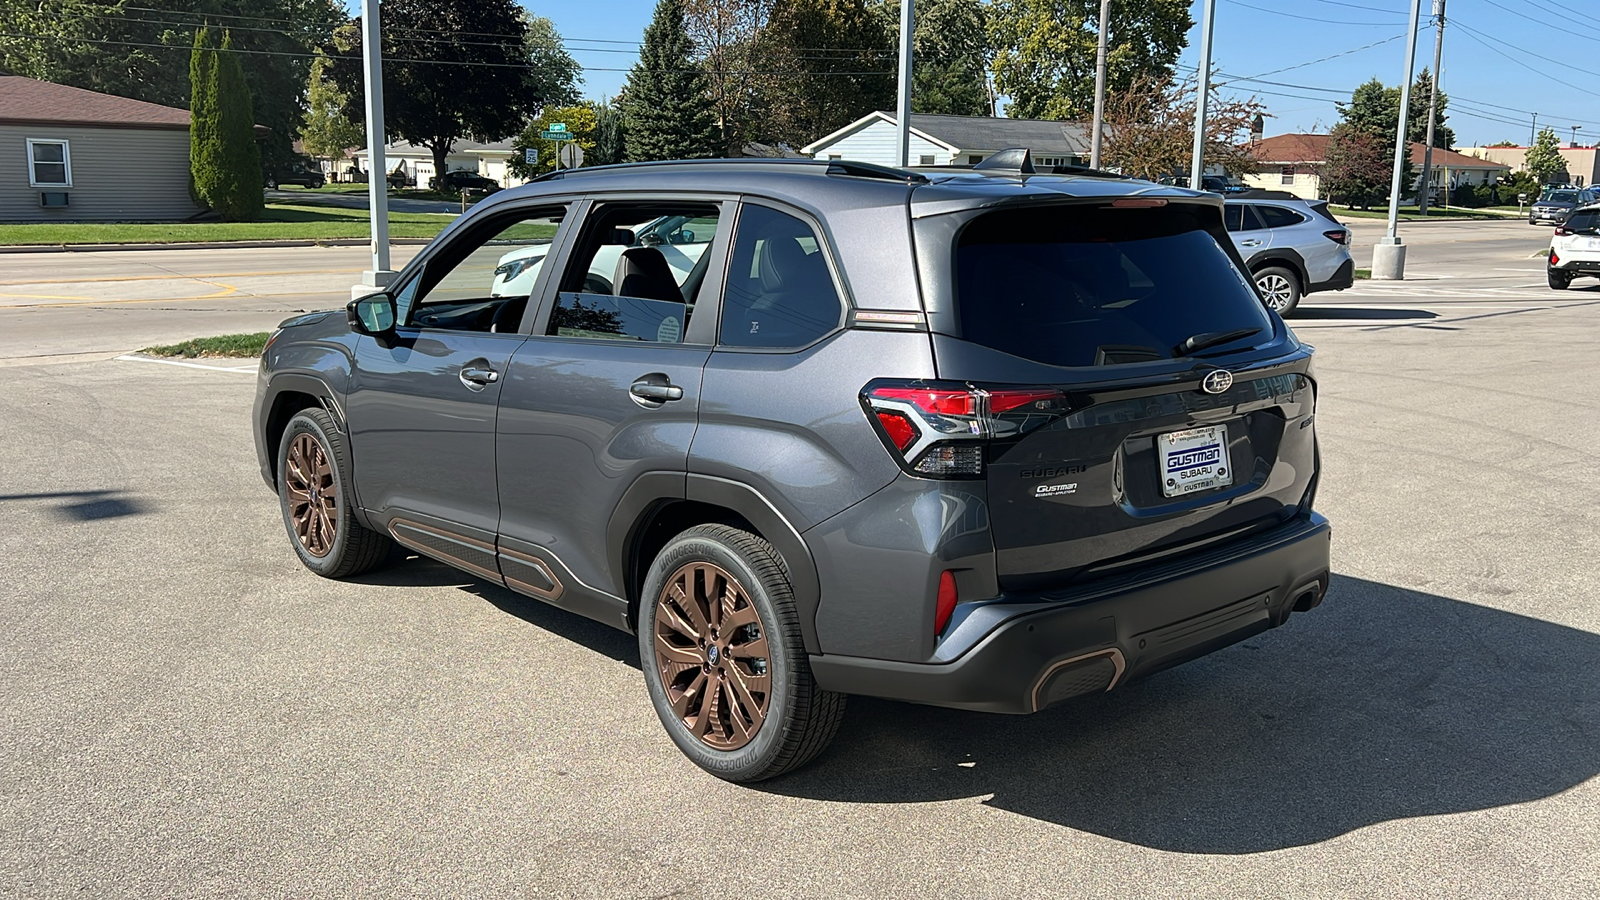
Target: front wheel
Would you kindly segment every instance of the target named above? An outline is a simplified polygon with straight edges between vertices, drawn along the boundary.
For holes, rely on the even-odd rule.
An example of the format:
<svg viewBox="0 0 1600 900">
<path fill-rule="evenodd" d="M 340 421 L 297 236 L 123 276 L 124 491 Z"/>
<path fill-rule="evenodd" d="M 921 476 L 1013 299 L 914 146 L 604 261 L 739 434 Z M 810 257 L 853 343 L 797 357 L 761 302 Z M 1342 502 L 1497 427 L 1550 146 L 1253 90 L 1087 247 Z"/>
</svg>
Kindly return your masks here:
<svg viewBox="0 0 1600 900">
<path fill-rule="evenodd" d="M 297 413 L 287 425 L 278 446 L 278 490 L 282 516 L 292 544 L 302 563 L 311 571 L 328 578 L 349 577 L 372 569 L 385 562 L 393 546 L 389 537 L 364 527 L 355 517 L 348 451 L 343 436 L 326 410 L 312 408 Z"/>
<path fill-rule="evenodd" d="M 1547 277 L 1549 288 L 1556 290 L 1565 290 L 1569 288 L 1573 279 L 1572 273 L 1553 268 L 1547 268 Z"/>
<path fill-rule="evenodd" d="M 806 764 L 828 745 L 843 719 L 845 696 L 820 689 L 811 672 L 784 563 L 769 543 L 750 533 L 725 525 L 703 525 L 684 531 L 664 548 L 652 564 L 643 589 L 638 625 L 641 665 L 652 704 L 672 740 L 689 759 L 712 775 L 733 782 L 752 782 L 774 777 Z"/>
<path fill-rule="evenodd" d="M 1296 274 L 1283 267 L 1271 266 L 1255 272 L 1255 282 L 1267 306 L 1275 311 L 1281 316 L 1287 316 L 1296 308 L 1301 298 L 1301 289 Z"/>
</svg>

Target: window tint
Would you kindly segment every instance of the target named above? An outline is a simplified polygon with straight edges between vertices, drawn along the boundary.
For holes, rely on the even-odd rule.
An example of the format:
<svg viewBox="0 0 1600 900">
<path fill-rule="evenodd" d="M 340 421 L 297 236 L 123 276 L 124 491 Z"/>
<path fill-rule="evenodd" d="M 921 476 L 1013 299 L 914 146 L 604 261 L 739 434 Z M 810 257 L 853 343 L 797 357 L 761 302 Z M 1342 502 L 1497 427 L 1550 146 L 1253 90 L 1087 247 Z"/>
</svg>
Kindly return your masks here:
<svg viewBox="0 0 1600 900">
<path fill-rule="evenodd" d="M 700 203 L 606 204 L 591 213 L 562 279 L 546 333 L 557 336 L 673 343 L 682 341 L 710 263 L 710 250 L 720 227 L 719 206 Z"/>
<path fill-rule="evenodd" d="M 1305 221 L 1304 217 L 1293 211 L 1282 207 L 1266 205 L 1256 206 L 1256 211 L 1268 228 L 1275 228 L 1286 227 L 1299 224 Z"/>
<path fill-rule="evenodd" d="M 1252 206 L 1244 204 L 1227 204 L 1224 209 L 1224 216 L 1225 224 L 1228 230 L 1234 232 L 1258 230 L 1262 227 Z"/>
<path fill-rule="evenodd" d="M 1058 366 L 1097 366 L 1175 358 L 1178 344 L 1197 334 L 1255 328 L 1270 334 L 1271 323 L 1255 291 L 1207 229 L 1210 211 L 1202 207 L 1176 204 L 1158 208 L 1055 206 L 983 214 L 968 225 L 959 238 L 955 261 L 956 297 L 963 338 L 1012 355 Z M 1252 339 L 1243 337 L 1235 346 L 1246 346 Z"/>
<path fill-rule="evenodd" d="M 1576 202 L 1578 198 L 1578 192 L 1570 190 L 1557 190 L 1553 191 L 1547 191 L 1541 200 L 1556 202 Z"/>
<path fill-rule="evenodd" d="M 558 207 L 530 211 L 507 219 L 498 219 L 457 237 L 429 260 L 421 275 L 406 285 L 398 295 L 400 320 L 408 326 L 452 330 L 514 332 L 519 327 L 531 290 L 565 211 Z"/>
<path fill-rule="evenodd" d="M 1574 213 L 1570 216 L 1565 226 L 1568 231 L 1594 233 L 1600 226 L 1600 210 L 1591 210 Z"/>
<path fill-rule="evenodd" d="M 810 226 L 793 216 L 765 207 L 747 204 L 742 208 L 735 237 L 721 317 L 720 343 L 731 346 L 780 348 L 804 346 L 834 330 L 841 320 L 841 302 L 818 238 Z"/>
</svg>

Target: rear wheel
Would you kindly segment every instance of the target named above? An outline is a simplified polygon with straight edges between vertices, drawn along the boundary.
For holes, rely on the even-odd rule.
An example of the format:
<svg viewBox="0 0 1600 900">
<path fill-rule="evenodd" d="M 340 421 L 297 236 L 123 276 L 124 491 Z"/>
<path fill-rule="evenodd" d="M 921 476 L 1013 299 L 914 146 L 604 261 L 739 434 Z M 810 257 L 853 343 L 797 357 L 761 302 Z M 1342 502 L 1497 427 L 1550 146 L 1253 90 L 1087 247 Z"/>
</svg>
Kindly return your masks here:
<svg viewBox="0 0 1600 900">
<path fill-rule="evenodd" d="M 306 568 L 324 577 L 339 578 L 359 574 L 384 563 L 393 547 L 391 539 L 362 525 L 354 516 L 354 499 L 349 478 L 350 464 L 344 437 L 325 410 L 309 408 L 294 415 L 280 439 L 278 458 L 278 490 L 284 523 L 295 551 Z"/>
<path fill-rule="evenodd" d="M 1573 280 L 1572 273 L 1553 268 L 1547 268 L 1547 277 L 1549 288 L 1556 290 L 1565 290 L 1570 287 Z"/>
<path fill-rule="evenodd" d="M 667 545 L 652 564 L 643 589 L 638 628 L 642 667 L 650 699 L 670 737 L 684 754 L 709 773 L 732 782 L 753 782 L 783 774 L 810 761 L 830 743 L 844 716 L 845 696 L 819 689 L 809 667 L 785 565 L 770 544 L 752 534 L 723 524 L 690 528 Z"/>
<path fill-rule="evenodd" d="M 1273 266 L 1258 270 L 1254 277 L 1259 290 L 1267 305 L 1282 316 L 1286 316 L 1296 308 L 1301 298 L 1301 289 L 1297 276 L 1291 271 L 1282 267 Z"/>
</svg>

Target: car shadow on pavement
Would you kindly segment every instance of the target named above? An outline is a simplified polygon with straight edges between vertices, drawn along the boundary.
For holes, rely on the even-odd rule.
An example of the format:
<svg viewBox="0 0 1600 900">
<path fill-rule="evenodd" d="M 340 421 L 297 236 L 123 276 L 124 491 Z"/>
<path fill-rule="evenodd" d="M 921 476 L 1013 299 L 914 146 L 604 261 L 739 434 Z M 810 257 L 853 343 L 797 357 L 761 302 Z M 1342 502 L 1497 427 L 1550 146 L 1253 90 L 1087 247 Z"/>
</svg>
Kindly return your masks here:
<svg viewBox="0 0 1600 900">
<path fill-rule="evenodd" d="M 1294 311 L 1292 320 L 1388 320 L 1411 319 L 1431 319 L 1438 318 L 1438 314 L 1429 310 L 1386 307 L 1360 308 L 1350 307 L 1328 308 L 1302 307 Z"/>
<path fill-rule="evenodd" d="M 796 774 L 755 786 L 771 793 L 840 802 L 907 803 L 990 796 L 984 803 L 1033 818 L 1152 848 L 1185 853 L 1244 854 L 1308 845 L 1389 820 L 1487 809 L 1545 798 L 1576 786 L 1600 772 L 1600 635 L 1453 599 L 1337 575 L 1323 606 L 1230 649 L 1113 692 L 1069 703 L 1033 716 L 1009 717 L 855 698 L 832 750 Z"/>
<path fill-rule="evenodd" d="M 113 490 L 87 491 L 0 495 L 0 502 L 37 501 L 56 501 L 53 511 L 58 518 L 68 522 L 85 522 L 138 515 L 148 512 L 146 504 L 119 491 Z"/>
</svg>

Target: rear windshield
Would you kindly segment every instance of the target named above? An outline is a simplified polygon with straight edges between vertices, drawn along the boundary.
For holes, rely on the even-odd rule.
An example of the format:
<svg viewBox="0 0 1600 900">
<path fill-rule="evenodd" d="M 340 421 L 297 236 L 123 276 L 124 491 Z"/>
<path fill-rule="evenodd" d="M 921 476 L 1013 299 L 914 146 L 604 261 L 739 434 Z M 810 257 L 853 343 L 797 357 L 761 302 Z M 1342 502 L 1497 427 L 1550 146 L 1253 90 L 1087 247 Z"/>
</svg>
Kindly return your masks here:
<svg viewBox="0 0 1600 900">
<path fill-rule="evenodd" d="M 1588 210 L 1575 213 L 1570 216 L 1565 226 L 1568 231 L 1594 233 L 1600 225 L 1600 210 Z"/>
<path fill-rule="evenodd" d="M 1155 208 L 1118 208 L 1086 205 L 1054 206 L 992 212 L 974 219 L 961 233 L 956 250 L 956 296 L 963 338 L 1018 357 L 1058 366 L 1100 366 L 1177 358 L 1179 345 L 1194 335 L 1260 328 L 1262 333 L 1203 351 L 1224 352 L 1270 339 L 1271 322 L 1256 293 L 1206 227 L 1221 224 L 1212 208 L 1185 203 Z"/>
</svg>

